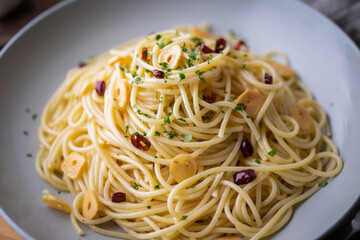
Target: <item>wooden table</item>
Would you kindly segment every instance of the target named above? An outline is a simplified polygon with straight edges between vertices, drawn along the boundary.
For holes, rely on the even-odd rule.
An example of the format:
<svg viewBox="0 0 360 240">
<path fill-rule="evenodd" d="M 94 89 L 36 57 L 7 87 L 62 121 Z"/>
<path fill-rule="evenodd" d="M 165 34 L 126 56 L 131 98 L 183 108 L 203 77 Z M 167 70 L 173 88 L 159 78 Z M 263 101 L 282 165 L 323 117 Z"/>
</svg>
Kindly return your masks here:
<svg viewBox="0 0 360 240">
<path fill-rule="evenodd" d="M 303 0 L 326 15 L 342 28 L 354 41 L 360 47 L 360 1 L 348 0 Z M 4 19 L 0 19 L 0 50 L 8 40 L 22 27 L 29 21 L 43 11 L 58 2 L 58 0 L 24 0 L 22 5 L 16 10 Z M 8 225 L 4 219 L 0 215 L 0 240 L 18 240 L 23 239 L 19 234 Z"/>
</svg>

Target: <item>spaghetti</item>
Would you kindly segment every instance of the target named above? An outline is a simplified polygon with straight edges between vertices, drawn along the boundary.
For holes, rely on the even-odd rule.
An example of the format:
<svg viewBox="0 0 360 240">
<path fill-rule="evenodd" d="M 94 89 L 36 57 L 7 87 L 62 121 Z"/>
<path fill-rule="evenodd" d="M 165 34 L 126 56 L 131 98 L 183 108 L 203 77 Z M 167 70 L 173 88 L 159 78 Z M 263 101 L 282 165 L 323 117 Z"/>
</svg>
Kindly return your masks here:
<svg viewBox="0 0 360 240">
<path fill-rule="evenodd" d="M 39 130 L 41 145 L 35 165 L 40 176 L 59 190 L 70 191 L 74 198 L 71 210 L 71 221 L 78 234 L 84 234 L 77 222 L 87 224 L 93 231 L 109 236 L 127 239 L 214 239 L 227 235 L 239 235 L 246 239 L 259 239 L 277 232 L 288 222 L 292 214 L 294 205 L 313 195 L 327 179 L 339 173 L 342 167 L 342 161 L 334 144 L 329 137 L 329 127 L 326 114 L 288 64 L 286 57 L 277 51 L 262 56 L 250 51 L 246 44 L 229 36 L 225 39 L 215 37 L 199 27 L 188 26 L 155 33 L 145 38 L 121 46 L 91 60 L 87 64 L 71 70 L 44 109 Z M 105 222 L 114 222 L 123 229 L 106 228 Z M 276 62 L 273 57 L 282 57 L 285 63 Z M 56 202 L 46 190 L 45 197 Z"/>
</svg>

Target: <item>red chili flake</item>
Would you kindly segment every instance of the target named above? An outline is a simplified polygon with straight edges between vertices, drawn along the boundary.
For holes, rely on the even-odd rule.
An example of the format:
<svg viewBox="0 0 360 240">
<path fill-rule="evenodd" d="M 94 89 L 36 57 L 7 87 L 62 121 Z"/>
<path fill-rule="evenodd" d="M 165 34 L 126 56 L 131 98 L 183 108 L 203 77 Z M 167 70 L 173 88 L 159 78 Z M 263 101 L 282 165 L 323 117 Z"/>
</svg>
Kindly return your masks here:
<svg viewBox="0 0 360 240">
<path fill-rule="evenodd" d="M 256 175 L 254 170 L 252 169 L 247 169 L 245 170 L 244 170 L 237 172 L 233 174 L 233 179 L 234 183 L 238 185 L 245 184 L 249 183 L 256 179 Z"/>
<path fill-rule="evenodd" d="M 148 48 L 143 47 L 142 50 L 142 60 L 146 61 L 147 60 L 148 52 Z"/>
<path fill-rule="evenodd" d="M 112 197 L 112 202 L 118 203 L 125 202 L 126 200 L 126 193 L 121 192 L 117 192 L 113 194 Z"/>
<path fill-rule="evenodd" d="M 87 65 L 87 63 L 82 61 L 81 61 L 79 62 L 78 63 L 78 67 L 81 68 Z"/>
<path fill-rule="evenodd" d="M 210 95 L 206 95 L 205 97 L 205 101 L 208 103 L 214 103 L 216 100 L 216 96 Z"/>
<path fill-rule="evenodd" d="M 159 79 L 163 79 L 165 75 L 165 73 L 163 71 L 155 69 L 154 71 L 153 69 L 153 73 L 155 77 Z"/>
<path fill-rule="evenodd" d="M 221 53 L 219 52 L 223 50 L 224 48 L 225 50 L 226 44 L 226 40 L 222 38 L 220 38 L 216 40 L 216 44 L 215 51 L 217 53 Z"/>
<path fill-rule="evenodd" d="M 145 137 L 141 135 L 137 132 L 131 135 L 131 141 L 132 145 L 139 149 L 143 151 L 148 151 L 150 149 L 151 145 L 151 144 Z"/>
<path fill-rule="evenodd" d="M 99 80 L 97 81 L 96 81 L 95 85 L 95 89 L 98 94 L 98 95 L 103 96 L 104 96 L 105 91 L 106 87 L 106 85 L 104 81 L 103 80 Z"/>
<path fill-rule="evenodd" d="M 239 50 L 241 46 L 247 47 L 245 48 L 247 49 L 248 48 L 246 43 L 242 40 L 239 40 L 235 43 L 234 48 L 235 50 Z"/>
<path fill-rule="evenodd" d="M 252 155 L 254 151 L 253 147 L 249 140 L 246 138 L 244 138 L 241 143 L 241 146 L 240 147 L 244 157 L 246 158 L 247 157 Z"/>
<path fill-rule="evenodd" d="M 205 53 L 210 53 L 214 52 L 214 51 L 203 43 L 202 43 L 200 47 L 200 50 Z"/>
<path fill-rule="evenodd" d="M 270 84 L 270 86 L 273 82 L 273 80 L 272 76 L 271 76 L 267 73 L 265 73 L 264 78 L 264 83 L 266 84 Z"/>
</svg>

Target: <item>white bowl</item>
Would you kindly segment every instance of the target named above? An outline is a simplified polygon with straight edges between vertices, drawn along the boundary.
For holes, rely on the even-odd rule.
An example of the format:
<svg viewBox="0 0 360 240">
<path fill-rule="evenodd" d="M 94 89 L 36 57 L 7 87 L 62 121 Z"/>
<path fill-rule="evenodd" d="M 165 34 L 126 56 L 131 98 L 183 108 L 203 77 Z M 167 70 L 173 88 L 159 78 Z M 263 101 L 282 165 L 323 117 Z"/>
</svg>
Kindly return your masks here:
<svg viewBox="0 0 360 240">
<path fill-rule="evenodd" d="M 47 100 L 63 80 L 66 72 L 80 61 L 101 53 L 111 47 L 136 37 L 184 23 L 198 24 L 205 21 L 210 22 L 215 33 L 225 33 L 229 30 L 235 31 L 240 37 L 245 38 L 249 46 L 260 53 L 275 49 L 281 50 L 288 55 L 294 68 L 328 113 L 331 121 L 334 140 L 340 150 L 344 163 L 344 169 L 338 176 L 330 180 L 328 185 L 297 207 L 289 224 L 272 238 L 279 239 L 313 239 L 324 235 L 349 213 L 356 202 L 360 192 L 360 146 L 360 116 L 359 112 L 360 100 L 360 54 L 358 49 L 340 29 L 322 15 L 298 1 L 279 0 L 227 1 L 195 1 L 191 0 L 173 1 L 144 1 L 89 0 L 62 2 L 35 19 L 18 33 L 0 53 L 0 132 L 0 212 L 10 224 L 27 239 L 79 239 L 71 226 L 68 215 L 50 209 L 41 202 L 41 191 L 46 187 L 57 196 L 57 191 L 51 186 L 40 179 L 35 170 L 34 157 L 28 158 L 26 153 L 37 154 L 39 143 L 36 134 L 40 118 L 32 120 L 33 113 L 40 114 Z M 86 239 L 104 238 L 83 226 L 86 233 Z M 71 199 L 70 195 L 61 193 L 61 197 Z M 28 136 L 23 134 L 24 129 L 30 132 Z M 30 109 L 31 113 L 26 113 L 26 108 Z"/>
</svg>

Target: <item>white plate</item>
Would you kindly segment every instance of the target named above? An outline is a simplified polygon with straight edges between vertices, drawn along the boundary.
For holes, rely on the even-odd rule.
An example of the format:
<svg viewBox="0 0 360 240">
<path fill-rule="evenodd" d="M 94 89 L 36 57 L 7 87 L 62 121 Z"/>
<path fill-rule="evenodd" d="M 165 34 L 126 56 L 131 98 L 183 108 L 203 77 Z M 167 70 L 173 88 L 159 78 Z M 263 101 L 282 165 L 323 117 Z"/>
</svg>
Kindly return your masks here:
<svg viewBox="0 0 360 240">
<path fill-rule="evenodd" d="M 196 1 L 192 0 L 170 1 L 163 0 L 145 1 L 87 0 L 61 3 L 34 20 L 18 33 L 2 51 L 0 57 L 0 133 L 0 212 L 10 224 L 27 239 L 79 239 L 72 228 L 67 215 L 48 208 L 40 201 L 42 189 L 47 188 L 57 195 L 57 191 L 38 177 L 34 167 L 35 159 L 26 157 L 27 153 L 37 154 L 39 143 L 36 135 L 39 122 L 39 117 L 34 122 L 31 118 L 32 113 L 40 114 L 45 104 L 58 85 L 62 82 L 67 71 L 76 65 L 78 61 L 98 54 L 117 44 L 136 37 L 184 23 L 197 24 L 206 21 L 212 24 L 215 33 L 225 33 L 231 29 L 246 40 L 250 47 L 261 53 L 274 49 L 279 49 L 288 55 L 294 68 L 330 116 L 334 139 L 344 160 L 344 168 L 340 175 L 330 180 L 328 185 L 298 207 L 288 225 L 272 238 L 281 239 L 313 239 L 321 236 L 337 223 L 354 205 L 360 192 L 360 162 L 359 131 L 360 115 L 358 110 L 360 105 L 360 54 L 358 49 L 340 29 L 322 15 L 298 1 L 279 0 L 227 1 Z M 91 232 L 86 226 L 86 239 L 101 238 L 98 234 Z M 29 132 L 28 137 L 23 134 L 24 130 Z M 62 197 L 71 198 L 66 194 L 61 194 Z M 24 110 L 30 108 L 30 114 Z"/>
</svg>

